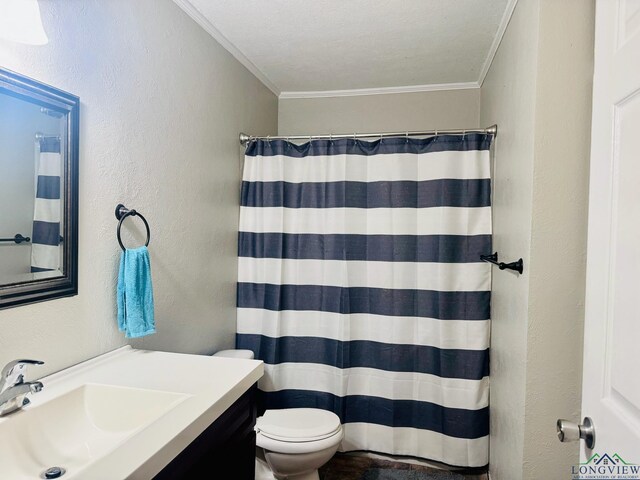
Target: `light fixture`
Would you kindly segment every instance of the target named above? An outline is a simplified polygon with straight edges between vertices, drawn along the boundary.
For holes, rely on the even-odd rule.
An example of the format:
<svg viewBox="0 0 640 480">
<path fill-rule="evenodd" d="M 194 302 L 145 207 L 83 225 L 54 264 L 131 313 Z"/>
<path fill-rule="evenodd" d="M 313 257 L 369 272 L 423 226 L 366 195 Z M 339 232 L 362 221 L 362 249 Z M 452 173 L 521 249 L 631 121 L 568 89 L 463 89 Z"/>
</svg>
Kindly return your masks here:
<svg viewBox="0 0 640 480">
<path fill-rule="evenodd" d="M 20 43 L 34 45 L 43 45 L 48 43 L 48 39 L 43 27 L 39 7 L 37 0 L 0 0 L 0 38 Z"/>
</svg>

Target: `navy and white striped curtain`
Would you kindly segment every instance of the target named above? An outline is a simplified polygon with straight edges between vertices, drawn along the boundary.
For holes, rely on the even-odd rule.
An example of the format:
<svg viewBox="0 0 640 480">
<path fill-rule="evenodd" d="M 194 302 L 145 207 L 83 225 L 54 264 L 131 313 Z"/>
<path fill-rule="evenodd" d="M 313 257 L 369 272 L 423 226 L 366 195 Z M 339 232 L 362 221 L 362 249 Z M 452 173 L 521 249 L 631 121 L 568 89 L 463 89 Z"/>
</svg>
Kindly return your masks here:
<svg viewBox="0 0 640 480">
<path fill-rule="evenodd" d="M 251 349 L 265 364 L 265 375 L 259 383 L 267 408 L 316 407 L 334 411 L 343 420 L 345 435 L 341 450 L 362 450 L 421 457 L 459 466 L 483 466 L 488 464 L 490 265 L 479 261 L 479 255 L 491 253 L 490 135 L 468 134 L 464 136 L 441 136 L 424 139 L 391 138 L 370 142 L 348 139 L 329 141 L 319 140 L 300 145 L 278 140 L 252 142 L 247 149 L 242 185 L 239 245 L 237 347 Z"/>
<path fill-rule="evenodd" d="M 39 141 L 39 149 L 36 161 L 36 185 L 31 252 L 31 273 L 59 270 L 61 265 L 60 237 L 61 207 L 61 175 L 62 171 L 61 148 L 61 140 L 55 137 L 45 137 Z"/>
</svg>

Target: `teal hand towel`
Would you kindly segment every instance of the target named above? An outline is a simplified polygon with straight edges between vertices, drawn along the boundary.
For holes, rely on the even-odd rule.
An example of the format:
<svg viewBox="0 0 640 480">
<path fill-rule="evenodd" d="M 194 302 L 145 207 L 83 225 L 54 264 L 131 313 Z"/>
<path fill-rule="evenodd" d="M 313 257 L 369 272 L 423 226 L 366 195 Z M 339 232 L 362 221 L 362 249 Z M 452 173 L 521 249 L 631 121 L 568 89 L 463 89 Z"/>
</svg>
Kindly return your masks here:
<svg viewBox="0 0 640 480">
<path fill-rule="evenodd" d="M 126 338 L 136 338 L 155 333 L 154 307 L 153 292 L 148 248 L 144 246 L 139 248 L 124 250 L 121 255 L 117 288 L 118 324 L 119 330 L 125 333 Z"/>
</svg>

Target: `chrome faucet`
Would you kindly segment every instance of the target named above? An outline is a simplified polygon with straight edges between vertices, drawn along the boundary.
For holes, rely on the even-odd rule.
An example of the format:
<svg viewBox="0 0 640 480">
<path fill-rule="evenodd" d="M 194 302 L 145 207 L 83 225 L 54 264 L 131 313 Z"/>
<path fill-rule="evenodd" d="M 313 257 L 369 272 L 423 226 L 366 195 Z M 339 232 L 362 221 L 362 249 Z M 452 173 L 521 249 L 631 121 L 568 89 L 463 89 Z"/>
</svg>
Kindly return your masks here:
<svg viewBox="0 0 640 480">
<path fill-rule="evenodd" d="M 27 365 L 41 365 L 45 362 L 34 360 L 23 359 L 10 362 L 2 369 L 0 376 L 0 416 L 8 414 L 17 410 L 30 403 L 26 395 L 30 393 L 35 393 L 41 391 L 43 387 L 42 383 L 38 381 L 34 382 L 24 382 L 24 375 Z"/>
</svg>

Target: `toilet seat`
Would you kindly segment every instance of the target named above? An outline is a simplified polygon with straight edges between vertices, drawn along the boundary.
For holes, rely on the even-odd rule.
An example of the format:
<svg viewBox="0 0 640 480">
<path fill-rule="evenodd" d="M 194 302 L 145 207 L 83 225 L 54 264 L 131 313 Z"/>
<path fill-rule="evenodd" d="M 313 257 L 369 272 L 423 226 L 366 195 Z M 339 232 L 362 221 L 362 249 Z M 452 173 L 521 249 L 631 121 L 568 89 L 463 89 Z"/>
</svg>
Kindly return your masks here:
<svg viewBox="0 0 640 480">
<path fill-rule="evenodd" d="M 327 449 L 334 448 L 342 441 L 343 435 L 343 431 L 341 427 L 336 433 L 329 437 L 313 441 L 296 442 L 292 441 L 284 441 L 276 440 L 265 435 L 261 432 L 258 432 L 256 438 L 256 445 L 264 450 L 284 454 L 302 454 L 318 452 Z"/>
<path fill-rule="evenodd" d="M 257 420 L 255 429 L 257 433 L 257 445 L 267 450 L 282 453 L 308 453 L 334 447 L 342 440 L 342 428 L 339 417 L 332 412 L 311 408 L 295 408 L 291 409 L 268 410 Z"/>
<path fill-rule="evenodd" d="M 265 411 L 264 415 L 258 418 L 256 424 L 256 431 L 275 440 L 287 442 L 303 442 L 319 440 L 333 436 L 341 427 L 340 420 L 338 416 L 332 412 L 314 408 L 290 408 Z"/>
</svg>

